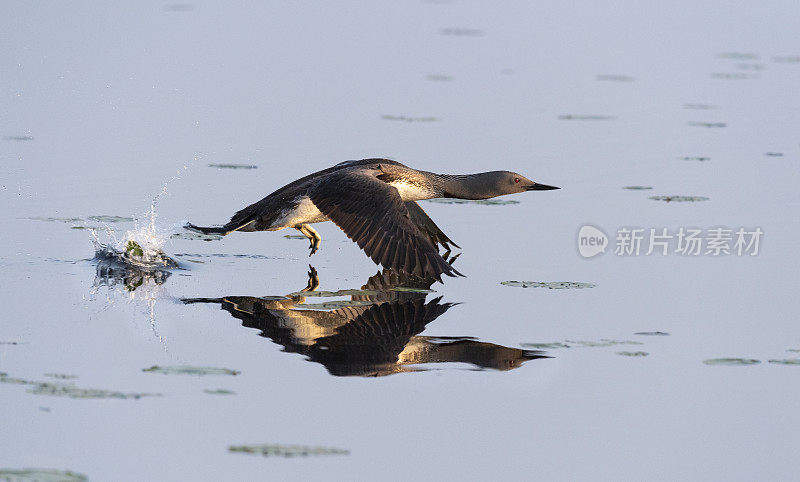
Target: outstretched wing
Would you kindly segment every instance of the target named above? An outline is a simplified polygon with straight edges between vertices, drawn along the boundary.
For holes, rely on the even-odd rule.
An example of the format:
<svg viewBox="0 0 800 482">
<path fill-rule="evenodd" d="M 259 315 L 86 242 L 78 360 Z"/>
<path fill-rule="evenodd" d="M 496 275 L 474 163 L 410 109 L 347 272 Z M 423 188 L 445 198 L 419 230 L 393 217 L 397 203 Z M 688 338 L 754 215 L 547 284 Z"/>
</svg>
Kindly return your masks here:
<svg viewBox="0 0 800 482">
<path fill-rule="evenodd" d="M 450 251 L 449 243 L 457 248 L 461 248 L 445 235 L 441 230 L 426 213 L 421 206 L 414 201 L 406 201 L 405 204 L 409 212 L 412 221 L 429 239 L 435 246 L 439 244 L 443 245 L 446 251 Z"/>
<path fill-rule="evenodd" d="M 347 236 L 358 244 L 373 261 L 389 268 L 420 276 L 441 280 L 441 273 L 450 276 L 462 275 L 445 261 L 428 238 L 412 221 L 408 210 L 397 189 L 376 178 L 380 172 L 366 169 L 344 169 L 325 176 L 308 191 L 309 197 L 319 210 L 344 231 Z"/>
</svg>

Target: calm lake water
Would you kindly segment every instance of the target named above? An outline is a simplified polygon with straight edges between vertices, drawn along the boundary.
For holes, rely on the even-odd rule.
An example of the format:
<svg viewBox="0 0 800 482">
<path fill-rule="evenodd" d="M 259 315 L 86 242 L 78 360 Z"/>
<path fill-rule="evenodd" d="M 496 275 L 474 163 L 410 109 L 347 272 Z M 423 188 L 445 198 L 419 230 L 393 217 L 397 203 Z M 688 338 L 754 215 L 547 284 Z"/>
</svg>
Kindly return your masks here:
<svg viewBox="0 0 800 482">
<path fill-rule="evenodd" d="M 0 325 L 0 479 L 26 468 L 66 471 L 94 480 L 464 479 L 619 480 L 784 480 L 796 478 L 800 385 L 797 263 L 800 135 L 800 8 L 796 1 L 738 4 L 727 2 L 505 2 L 501 5 L 457 0 L 408 2 L 178 3 L 5 3 L 0 24 L 0 195 L 3 321 Z M 331 223 L 318 225 L 323 247 L 311 259 L 298 232 L 236 233 L 221 240 L 170 238 L 187 219 L 197 224 L 223 223 L 237 210 L 301 176 L 347 159 L 387 156 L 417 168 L 448 174 L 510 169 L 562 190 L 501 197 L 502 204 L 420 203 L 462 250 L 454 265 L 468 277 L 428 285 L 434 292 L 386 291 L 396 285 Z M 145 273 L 94 259 L 91 228 L 107 243 L 110 229 L 120 243 L 149 222 L 150 205 L 163 188 L 155 206 L 155 233 L 181 268 Z M 757 253 L 681 255 L 673 237 L 667 254 L 646 254 L 651 228 L 675 236 L 681 229 L 726 230 L 762 231 Z M 605 253 L 586 259 L 578 252 L 578 231 L 589 224 L 609 237 Z M 640 255 L 615 255 L 619 229 L 645 229 Z M 309 271 L 316 272 L 320 291 L 372 290 L 287 298 L 309 284 Z"/>
</svg>

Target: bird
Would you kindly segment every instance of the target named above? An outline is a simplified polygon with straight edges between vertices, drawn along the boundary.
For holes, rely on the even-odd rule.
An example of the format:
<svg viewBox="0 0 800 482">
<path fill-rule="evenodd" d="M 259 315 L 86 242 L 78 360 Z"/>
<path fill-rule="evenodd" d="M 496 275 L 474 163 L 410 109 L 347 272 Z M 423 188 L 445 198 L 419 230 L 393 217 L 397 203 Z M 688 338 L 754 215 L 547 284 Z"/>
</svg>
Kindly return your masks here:
<svg viewBox="0 0 800 482">
<path fill-rule="evenodd" d="M 185 228 L 202 233 L 225 235 L 235 232 L 274 231 L 286 228 L 295 228 L 310 240 L 310 257 L 319 249 L 322 238 L 310 224 L 332 221 L 376 263 L 388 268 L 424 278 L 431 277 L 441 282 L 441 275 L 463 276 L 437 252 L 440 243 L 448 253 L 451 244 L 460 249 L 433 221 L 416 201 L 437 198 L 479 200 L 528 191 L 560 189 L 554 186 L 539 184 L 515 172 L 495 171 L 461 175 L 440 174 L 414 169 L 394 160 L 378 158 L 345 161 L 296 180 L 237 212 L 224 226 L 201 227 L 187 222 Z"/>
</svg>

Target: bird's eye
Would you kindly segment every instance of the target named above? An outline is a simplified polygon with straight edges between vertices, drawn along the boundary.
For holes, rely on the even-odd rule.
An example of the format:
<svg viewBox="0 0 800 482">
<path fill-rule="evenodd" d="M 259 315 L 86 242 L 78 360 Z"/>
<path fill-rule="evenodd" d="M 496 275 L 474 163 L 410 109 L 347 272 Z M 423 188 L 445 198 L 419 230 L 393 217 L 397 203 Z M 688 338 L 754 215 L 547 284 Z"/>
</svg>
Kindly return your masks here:
<svg viewBox="0 0 800 482">
<path fill-rule="evenodd" d="M 517 183 L 521 182 L 520 181 L 520 179 L 518 178 L 514 178 L 514 182 Z"/>
</svg>

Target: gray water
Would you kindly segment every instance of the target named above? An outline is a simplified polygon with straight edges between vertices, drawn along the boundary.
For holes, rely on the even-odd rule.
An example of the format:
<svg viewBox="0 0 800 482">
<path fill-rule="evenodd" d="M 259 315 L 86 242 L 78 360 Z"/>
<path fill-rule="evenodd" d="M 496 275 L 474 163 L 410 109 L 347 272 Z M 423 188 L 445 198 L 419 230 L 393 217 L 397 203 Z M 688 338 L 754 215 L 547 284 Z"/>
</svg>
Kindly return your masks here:
<svg viewBox="0 0 800 482">
<path fill-rule="evenodd" d="M 784 480 L 796 478 L 800 340 L 796 271 L 800 102 L 800 9 L 796 2 L 737 3 L 725 2 L 505 2 L 501 5 L 457 0 L 412 2 L 220 3 L 4 3 L 0 29 L 0 200 L 3 321 L 0 325 L 0 478 L 24 467 L 70 471 L 93 480 L 415 479 L 668 480 Z M 217 241 L 169 238 L 186 219 L 198 224 L 224 223 L 232 213 L 285 183 L 343 160 L 380 156 L 433 172 L 464 173 L 508 169 L 563 189 L 504 197 L 519 204 L 421 204 L 463 252 L 454 265 L 468 277 L 432 284 L 433 293 L 404 294 L 439 309 L 419 333 L 408 334 L 408 346 L 440 350 L 445 361 L 403 365 L 400 373 L 323 363 L 324 356 L 273 333 L 243 326 L 222 301 L 283 297 L 307 287 L 309 262 L 318 273 L 321 291 L 359 289 L 379 270 L 334 224 L 319 225 L 323 247 L 309 259 L 306 242 L 274 233 L 238 233 Z M 758 256 L 614 255 L 614 236 L 618 228 L 759 228 L 764 232 Z M 89 228 L 126 240 L 126 232 L 147 224 L 152 200 L 173 177 L 156 204 L 158 237 L 181 268 L 143 272 L 96 261 Z M 586 223 L 605 231 L 612 246 L 603 254 L 586 260 L 578 254 L 577 232 Z M 657 196 L 704 197 L 703 202 L 666 202 Z M 444 356 L 452 343 L 467 347 L 459 357 Z M 306 303 L 352 299 L 307 297 Z M 280 307 L 280 316 L 292 316 L 297 307 Z"/>
</svg>

